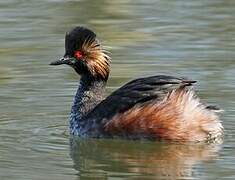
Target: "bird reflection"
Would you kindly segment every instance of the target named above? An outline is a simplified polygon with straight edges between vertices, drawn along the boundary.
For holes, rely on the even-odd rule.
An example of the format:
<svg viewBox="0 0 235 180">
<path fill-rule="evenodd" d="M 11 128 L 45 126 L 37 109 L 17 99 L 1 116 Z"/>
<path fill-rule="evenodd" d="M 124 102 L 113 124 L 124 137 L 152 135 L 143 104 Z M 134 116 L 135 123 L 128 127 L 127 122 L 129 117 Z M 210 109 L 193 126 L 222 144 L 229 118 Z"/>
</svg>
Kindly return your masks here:
<svg viewBox="0 0 235 180">
<path fill-rule="evenodd" d="M 71 156 L 74 162 L 74 167 L 79 173 L 79 177 L 88 177 L 98 179 L 108 179 L 108 177 L 135 177 L 135 179 L 146 179 L 144 178 L 152 179 L 161 178 L 165 179 L 192 178 L 196 169 L 192 167 L 206 161 L 214 160 L 218 156 L 218 152 L 220 148 L 220 144 L 180 144 L 161 142 L 149 142 L 117 140 L 97 139 L 81 139 L 77 137 L 70 137 L 70 150 Z"/>
</svg>

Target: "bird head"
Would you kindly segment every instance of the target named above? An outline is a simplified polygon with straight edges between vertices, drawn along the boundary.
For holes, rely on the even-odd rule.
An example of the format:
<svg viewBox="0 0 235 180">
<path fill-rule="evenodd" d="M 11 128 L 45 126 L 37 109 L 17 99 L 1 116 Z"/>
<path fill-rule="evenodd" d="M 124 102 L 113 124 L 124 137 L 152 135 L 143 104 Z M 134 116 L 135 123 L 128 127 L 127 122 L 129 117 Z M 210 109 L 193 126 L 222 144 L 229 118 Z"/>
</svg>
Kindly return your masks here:
<svg viewBox="0 0 235 180">
<path fill-rule="evenodd" d="M 98 40 L 95 33 L 91 30 L 87 28 L 79 26 L 74 28 L 70 31 L 66 33 L 65 40 L 65 55 L 60 59 L 51 63 L 50 65 L 58 65 L 65 64 L 71 66 L 79 75 L 84 76 L 89 76 L 89 77 L 101 79 L 106 81 L 108 79 L 109 73 L 110 58 L 107 54 L 107 51 L 104 50 Z"/>
</svg>

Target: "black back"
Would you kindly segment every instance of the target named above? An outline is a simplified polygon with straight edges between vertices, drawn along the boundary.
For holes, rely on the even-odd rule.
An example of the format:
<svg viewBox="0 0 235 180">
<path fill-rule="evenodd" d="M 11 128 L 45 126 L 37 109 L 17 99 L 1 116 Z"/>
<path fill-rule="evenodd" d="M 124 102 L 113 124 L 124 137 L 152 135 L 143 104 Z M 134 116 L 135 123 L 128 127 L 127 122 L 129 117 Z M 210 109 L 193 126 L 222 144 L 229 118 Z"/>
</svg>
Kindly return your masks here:
<svg viewBox="0 0 235 180">
<path fill-rule="evenodd" d="M 143 78 L 138 79 L 131 81 L 115 91 L 99 104 L 86 116 L 84 118 L 89 120 L 98 125 L 102 127 L 106 123 L 115 115 L 118 113 L 121 113 L 127 110 L 136 105 L 140 105 L 151 100 L 160 101 L 171 91 L 180 87 L 185 88 L 183 87 L 190 86 L 197 81 L 190 80 L 171 76 L 159 75 L 160 76 L 155 76 Z"/>
</svg>

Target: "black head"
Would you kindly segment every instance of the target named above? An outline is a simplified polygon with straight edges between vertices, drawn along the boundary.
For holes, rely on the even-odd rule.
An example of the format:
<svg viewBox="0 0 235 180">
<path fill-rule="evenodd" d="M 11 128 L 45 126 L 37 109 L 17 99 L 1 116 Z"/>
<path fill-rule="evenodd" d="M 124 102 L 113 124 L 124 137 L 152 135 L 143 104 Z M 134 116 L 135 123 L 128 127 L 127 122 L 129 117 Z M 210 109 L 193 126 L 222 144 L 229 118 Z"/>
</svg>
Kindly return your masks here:
<svg viewBox="0 0 235 180">
<path fill-rule="evenodd" d="M 102 48 L 97 38 L 95 33 L 87 28 L 78 26 L 71 30 L 70 32 L 66 33 L 65 40 L 65 55 L 59 60 L 52 62 L 51 65 L 58 65 L 65 64 L 69 65 L 74 68 L 74 69 L 79 75 L 86 76 L 90 76 L 96 78 L 100 78 L 104 80 L 108 80 L 110 58 Z"/>
</svg>

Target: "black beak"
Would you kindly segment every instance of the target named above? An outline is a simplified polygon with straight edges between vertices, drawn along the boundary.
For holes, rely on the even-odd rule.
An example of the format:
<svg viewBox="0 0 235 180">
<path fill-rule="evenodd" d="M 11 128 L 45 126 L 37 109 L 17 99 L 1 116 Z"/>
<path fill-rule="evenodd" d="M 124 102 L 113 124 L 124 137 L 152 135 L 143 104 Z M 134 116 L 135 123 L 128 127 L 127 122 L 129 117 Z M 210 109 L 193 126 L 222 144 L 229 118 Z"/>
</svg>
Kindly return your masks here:
<svg viewBox="0 0 235 180">
<path fill-rule="evenodd" d="M 63 64 L 72 65 L 73 63 L 73 59 L 75 58 L 68 57 L 64 57 L 60 59 L 52 62 L 51 61 L 50 65 L 59 65 Z"/>
</svg>

